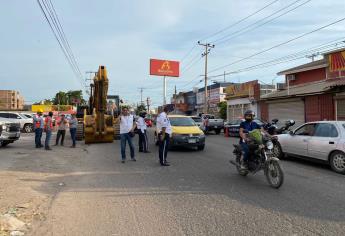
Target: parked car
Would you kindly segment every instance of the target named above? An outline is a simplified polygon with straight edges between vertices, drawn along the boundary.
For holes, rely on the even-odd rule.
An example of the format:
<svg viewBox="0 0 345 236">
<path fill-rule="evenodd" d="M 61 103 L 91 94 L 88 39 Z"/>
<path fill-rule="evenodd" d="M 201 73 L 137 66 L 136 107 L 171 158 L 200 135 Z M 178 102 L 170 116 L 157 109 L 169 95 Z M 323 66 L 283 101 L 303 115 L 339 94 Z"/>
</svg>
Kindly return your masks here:
<svg viewBox="0 0 345 236">
<path fill-rule="evenodd" d="M 12 143 L 20 138 L 20 124 L 18 123 L 8 121 L 8 119 L 0 118 L 0 146 L 4 147 L 11 143 Z"/>
<path fill-rule="evenodd" d="M 208 119 L 208 122 L 207 131 L 205 125 L 202 121 L 202 123 L 200 128 L 205 132 L 215 131 L 216 134 L 220 134 L 221 130 L 223 130 L 224 126 L 224 120 L 222 119 L 216 119 L 214 115 L 207 114 L 203 114 L 202 113 L 201 118 L 203 122 L 205 119 Z"/>
<path fill-rule="evenodd" d="M 345 174 L 345 121 L 321 121 L 317 122 L 313 122 L 307 123 L 299 127 L 294 131 L 292 131 L 288 134 L 277 135 L 283 153 L 287 155 L 291 155 L 302 158 L 310 158 L 322 161 L 328 163 L 334 171 L 341 174 Z"/>
<path fill-rule="evenodd" d="M 196 124 L 191 117 L 180 115 L 169 115 L 170 122 L 172 127 L 172 134 L 170 140 L 170 147 L 193 147 L 199 150 L 204 150 L 205 146 L 205 136 L 203 132 Z M 157 131 L 155 131 L 155 139 L 157 143 Z"/>
<path fill-rule="evenodd" d="M 245 120 L 243 119 L 238 119 L 228 122 L 225 123 L 224 129 L 228 129 L 229 131 L 229 136 L 234 137 L 241 137 L 239 136 L 240 124 Z M 255 122 L 261 126 L 263 126 L 265 124 L 262 120 L 258 119 L 254 119 Z"/>
<path fill-rule="evenodd" d="M 202 121 L 201 117 L 195 116 L 193 116 L 191 117 L 198 126 L 199 127 L 201 127 L 202 123 Z"/>
<path fill-rule="evenodd" d="M 22 114 L 15 112 L 0 112 L 0 118 L 6 119 L 8 121 L 12 123 L 20 123 L 20 128 L 23 132 L 30 133 L 34 131 L 33 119 L 31 118 L 29 118 Z"/>
</svg>

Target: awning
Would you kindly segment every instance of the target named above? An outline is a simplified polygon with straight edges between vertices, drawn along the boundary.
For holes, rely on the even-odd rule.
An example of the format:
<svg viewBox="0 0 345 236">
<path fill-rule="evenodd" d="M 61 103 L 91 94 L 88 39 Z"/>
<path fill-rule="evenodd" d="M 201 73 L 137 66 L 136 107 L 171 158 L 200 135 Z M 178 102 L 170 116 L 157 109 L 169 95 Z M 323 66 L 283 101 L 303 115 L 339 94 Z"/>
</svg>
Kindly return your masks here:
<svg viewBox="0 0 345 236">
<path fill-rule="evenodd" d="M 261 96 L 261 99 L 264 100 L 279 98 L 288 97 L 295 97 L 308 95 L 325 93 L 329 90 L 339 87 L 345 86 L 345 78 L 341 79 L 329 80 L 327 80 L 301 85 L 292 86 L 288 89 L 283 90 L 274 92 L 267 94 Z"/>
</svg>

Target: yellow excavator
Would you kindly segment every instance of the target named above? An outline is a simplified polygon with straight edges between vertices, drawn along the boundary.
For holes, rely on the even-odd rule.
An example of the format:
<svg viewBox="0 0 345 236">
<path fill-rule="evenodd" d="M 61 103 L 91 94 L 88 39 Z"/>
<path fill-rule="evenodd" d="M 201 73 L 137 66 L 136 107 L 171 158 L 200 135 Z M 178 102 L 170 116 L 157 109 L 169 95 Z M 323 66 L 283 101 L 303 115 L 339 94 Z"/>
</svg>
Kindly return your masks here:
<svg viewBox="0 0 345 236">
<path fill-rule="evenodd" d="M 106 115 L 107 111 L 107 96 L 109 80 L 108 81 L 107 72 L 105 66 L 99 66 L 98 72 L 96 73 L 91 86 L 91 90 L 89 102 L 89 107 L 84 110 L 84 121 L 83 130 L 85 140 L 85 144 L 96 143 L 102 143 L 113 142 L 114 136 L 114 130 L 113 117 L 110 115 Z"/>
</svg>

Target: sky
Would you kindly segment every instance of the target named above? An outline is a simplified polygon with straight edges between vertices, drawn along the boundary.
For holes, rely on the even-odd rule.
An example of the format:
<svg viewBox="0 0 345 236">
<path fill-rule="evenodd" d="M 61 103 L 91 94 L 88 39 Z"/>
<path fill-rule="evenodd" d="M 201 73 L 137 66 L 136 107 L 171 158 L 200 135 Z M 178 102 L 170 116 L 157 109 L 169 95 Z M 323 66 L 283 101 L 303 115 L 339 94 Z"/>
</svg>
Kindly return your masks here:
<svg viewBox="0 0 345 236">
<path fill-rule="evenodd" d="M 345 1 L 337 0 L 282 0 L 278 1 L 268 0 L 248 0 L 244 1 L 226 0 L 169 0 L 52 0 L 59 18 L 82 74 L 82 78 L 76 77 L 66 60 L 51 30 L 42 13 L 36 0 L 1 0 L 0 15 L 0 66 L 0 89 L 20 90 L 28 104 L 52 97 L 59 91 L 84 89 L 85 78 L 89 78 L 88 71 L 96 71 L 99 65 L 105 65 L 108 71 L 109 81 L 109 94 L 119 94 L 121 98 L 130 103 L 140 102 L 140 87 L 144 87 L 143 98 L 150 97 L 154 106 L 161 105 L 163 100 L 163 78 L 149 75 L 149 58 L 176 60 L 181 61 L 181 76 L 177 78 L 168 78 L 168 98 L 172 96 L 175 85 L 178 92 L 192 90 L 193 87 L 202 87 L 201 79 L 204 72 L 204 60 L 201 56 L 203 48 L 197 44 L 198 40 L 215 44 L 208 57 L 209 77 L 227 72 L 231 72 L 321 45 L 333 41 L 345 41 L 345 20 L 333 25 L 281 46 L 247 59 L 247 57 L 301 35 L 341 19 L 345 17 Z M 224 79 L 228 82 L 244 82 L 257 79 L 263 83 L 282 82 L 283 78 L 276 75 L 280 71 L 312 61 L 305 57 L 300 59 L 265 68 L 227 75 Z M 253 30 L 249 25 L 257 26 L 265 21 L 260 20 L 290 5 L 291 6 L 267 19 L 268 20 L 289 10 L 286 14 Z M 272 2 L 270 6 L 235 25 L 238 21 L 247 17 Z M 217 40 L 226 36 L 231 37 L 228 41 Z M 211 79 L 223 81 L 223 76 Z M 214 70 L 228 64 L 232 64 L 227 67 Z"/>
</svg>

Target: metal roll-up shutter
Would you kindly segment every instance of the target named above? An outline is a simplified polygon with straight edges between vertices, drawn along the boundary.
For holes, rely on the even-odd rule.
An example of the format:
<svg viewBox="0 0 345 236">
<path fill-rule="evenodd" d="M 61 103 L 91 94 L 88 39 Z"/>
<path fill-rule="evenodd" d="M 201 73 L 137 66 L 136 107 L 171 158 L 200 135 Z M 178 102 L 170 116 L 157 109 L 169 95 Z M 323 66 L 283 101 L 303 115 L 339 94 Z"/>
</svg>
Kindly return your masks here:
<svg viewBox="0 0 345 236">
<path fill-rule="evenodd" d="M 337 101 L 337 120 L 343 121 L 344 119 L 345 121 L 345 99 L 340 99 L 338 100 Z"/>
<path fill-rule="evenodd" d="M 301 100 L 296 100 L 292 101 L 287 101 L 274 103 L 270 103 L 268 108 L 269 114 L 269 118 L 270 120 L 275 119 L 279 119 L 279 121 L 278 125 L 281 125 L 285 123 L 285 121 L 290 120 L 295 120 L 296 124 L 295 124 L 294 128 L 305 123 L 305 113 L 304 102 Z"/>
</svg>

